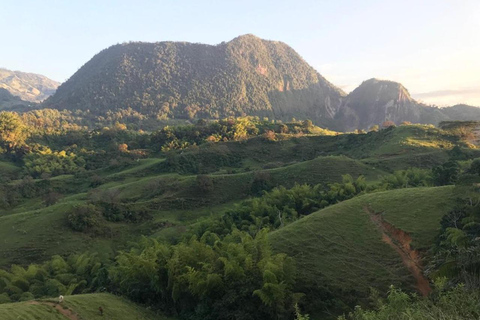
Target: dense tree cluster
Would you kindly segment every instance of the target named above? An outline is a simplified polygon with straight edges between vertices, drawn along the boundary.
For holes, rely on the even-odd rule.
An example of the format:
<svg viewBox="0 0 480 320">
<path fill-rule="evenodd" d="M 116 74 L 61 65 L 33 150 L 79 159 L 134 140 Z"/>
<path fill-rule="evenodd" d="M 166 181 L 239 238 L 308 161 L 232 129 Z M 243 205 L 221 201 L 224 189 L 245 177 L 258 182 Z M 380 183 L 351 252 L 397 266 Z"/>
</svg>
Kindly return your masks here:
<svg viewBox="0 0 480 320">
<path fill-rule="evenodd" d="M 89 292 L 103 288 L 107 284 L 108 276 L 106 266 L 97 255 L 81 254 L 83 255 L 73 255 L 66 259 L 59 256 L 55 256 L 50 260 L 40 265 L 33 264 L 25 268 L 14 264 L 9 271 L 0 269 L 0 303 L 29 300 L 42 297 L 53 297 L 61 295 L 76 294 Z"/>
<path fill-rule="evenodd" d="M 257 117 L 244 117 L 242 118 L 231 118 L 215 121 L 208 121 L 200 120 L 194 125 L 177 126 L 171 127 L 167 126 L 151 135 L 151 145 L 153 149 L 160 150 L 165 152 L 177 149 L 184 149 L 193 145 L 199 145 L 210 142 L 231 141 L 242 141 L 255 136 L 262 135 L 267 141 L 275 141 L 278 137 L 277 135 L 295 134 L 297 135 L 315 133 L 319 135 L 323 134 L 328 135 L 334 134 L 334 132 L 314 126 L 310 120 L 306 120 L 303 122 L 293 122 L 285 123 L 270 121 L 267 119 L 261 120 Z"/>
<path fill-rule="evenodd" d="M 207 232 L 199 238 L 193 237 L 175 245 L 162 244 L 152 239 L 145 238 L 129 251 L 119 253 L 114 260 L 102 259 L 95 255 L 74 255 L 67 259 L 57 256 L 41 265 L 31 265 L 26 269 L 15 265 L 8 271 L 0 270 L 0 303 L 29 300 L 36 298 L 83 293 L 107 289 L 127 296 L 132 300 L 151 305 L 173 314 L 177 314 L 186 319 L 216 319 L 225 317 L 239 319 L 288 319 L 293 311 L 293 306 L 297 298 L 292 291 L 295 273 L 295 267 L 292 259 L 283 254 L 273 254 L 267 239 L 267 231 L 263 230 L 253 237 L 244 232 L 236 231 L 221 239 L 216 234 Z M 78 228 L 83 228 L 85 224 L 78 224 Z"/>
<path fill-rule="evenodd" d="M 200 234 L 206 231 L 214 232 L 221 235 L 230 233 L 233 230 L 241 230 L 253 235 L 265 228 L 272 230 L 282 227 L 304 216 L 330 205 L 349 199 L 366 191 L 367 187 L 364 177 L 361 176 L 354 180 L 350 175 L 344 175 L 342 183 L 335 183 L 325 186 L 321 184 L 313 186 L 305 185 L 296 185 L 289 189 L 282 186 L 275 188 L 269 192 L 265 192 L 263 196 L 245 201 L 233 209 L 229 210 L 219 219 L 205 223 L 196 228 L 195 233 Z"/>
<path fill-rule="evenodd" d="M 111 268 L 110 273 L 114 287 L 134 300 L 160 306 L 165 309 L 173 310 L 184 318 L 193 319 L 215 319 L 224 318 L 247 319 L 264 319 L 268 318 L 287 319 L 292 310 L 294 299 L 292 289 L 295 271 L 292 259 L 282 254 L 273 254 L 266 238 L 265 230 L 253 237 L 246 233 L 235 231 L 221 239 L 214 233 L 206 232 L 199 238 L 193 237 L 175 246 L 167 246 L 152 240 L 146 240 L 139 248 L 123 253 L 116 257 L 116 264 Z"/>
<path fill-rule="evenodd" d="M 452 283 L 463 283 L 470 289 L 478 289 L 478 277 L 480 274 L 480 245 L 479 241 L 480 233 L 480 211 L 478 206 L 480 199 L 476 190 L 470 190 L 464 186 L 462 189 L 464 196 L 458 199 L 458 204 L 456 208 L 443 217 L 441 225 L 442 227 L 435 250 L 435 257 L 432 261 L 430 267 L 431 271 L 435 277 L 442 276 L 447 276 Z"/>
</svg>

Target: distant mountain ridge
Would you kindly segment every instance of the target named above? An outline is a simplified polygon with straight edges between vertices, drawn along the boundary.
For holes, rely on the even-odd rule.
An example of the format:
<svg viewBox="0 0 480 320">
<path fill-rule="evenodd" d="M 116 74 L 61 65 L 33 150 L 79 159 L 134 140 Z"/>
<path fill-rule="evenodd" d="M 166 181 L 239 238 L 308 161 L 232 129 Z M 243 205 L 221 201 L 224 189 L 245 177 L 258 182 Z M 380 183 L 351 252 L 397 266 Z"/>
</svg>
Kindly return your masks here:
<svg viewBox="0 0 480 320">
<path fill-rule="evenodd" d="M 2 68 L 0 68 L 0 88 L 6 89 L 14 96 L 18 97 L 25 101 L 38 103 L 44 100 L 55 92 L 60 83 L 50 79 L 42 75 L 17 71 L 13 71 Z"/>
<path fill-rule="evenodd" d="M 0 89 L 0 110 L 3 110 L 18 107 L 22 107 L 27 103 L 15 95 L 14 97 L 7 89 L 1 88 Z"/>
<path fill-rule="evenodd" d="M 325 79 L 289 46 L 282 42 L 265 40 L 252 35 L 245 35 L 217 45 L 180 42 L 166 42 L 148 43 L 136 42 L 114 45 L 100 52 L 84 65 L 67 81 L 58 88 L 57 92 L 43 103 L 43 107 L 72 110 L 88 110 L 92 113 L 101 115 L 127 109 L 131 109 L 146 116 L 161 119 L 212 119 L 249 115 L 281 120 L 310 119 L 320 126 L 340 131 L 351 131 L 357 129 L 367 129 L 373 125 L 381 125 L 384 121 L 436 124 L 443 120 L 480 119 L 480 108 L 465 106 L 458 106 L 440 109 L 417 102 L 401 84 L 391 81 L 372 79 L 366 81 L 348 95 Z"/>
</svg>

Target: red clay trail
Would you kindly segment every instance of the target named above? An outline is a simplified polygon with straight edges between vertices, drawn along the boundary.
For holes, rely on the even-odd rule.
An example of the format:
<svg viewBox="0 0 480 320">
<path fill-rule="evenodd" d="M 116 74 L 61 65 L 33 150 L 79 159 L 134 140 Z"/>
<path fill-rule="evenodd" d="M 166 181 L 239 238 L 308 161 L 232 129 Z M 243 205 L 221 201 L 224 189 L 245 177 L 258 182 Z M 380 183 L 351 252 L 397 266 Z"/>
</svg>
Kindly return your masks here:
<svg viewBox="0 0 480 320">
<path fill-rule="evenodd" d="M 365 207 L 365 211 L 370 215 L 371 220 L 378 228 L 382 233 L 382 237 L 383 241 L 390 245 L 400 256 L 404 264 L 414 277 L 416 280 L 416 286 L 418 290 L 423 296 L 427 296 L 432 291 L 428 279 L 424 276 L 420 262 L 421 258 L 417 250 L 412 250 L 410 244 L 412 240 L 409 234 L 402 230 L 395 227 L 383 219 L 381 213 L 377 213 Z"/>
</svg>

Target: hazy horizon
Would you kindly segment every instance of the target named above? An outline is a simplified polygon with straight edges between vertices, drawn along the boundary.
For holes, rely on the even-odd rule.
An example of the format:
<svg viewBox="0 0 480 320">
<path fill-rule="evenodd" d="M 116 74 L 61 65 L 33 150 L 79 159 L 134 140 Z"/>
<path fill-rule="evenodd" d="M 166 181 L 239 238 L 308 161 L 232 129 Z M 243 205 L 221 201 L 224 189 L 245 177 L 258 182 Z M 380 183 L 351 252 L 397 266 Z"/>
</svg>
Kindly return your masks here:
<svg viewBox="0 0 480 320">
<path fill-rule="evenodd" d="M 0 66 L 8 69 L 41 74 L 62 83 L 98 52 L 114 44 L 132 41 L 183 41 L 212 44 L 228 41 L 240 35 L 250 33 L 265 39 L 285 42 L 293 48 L 311 65 L 328 80 L 348 93 L 365 80 L 372 78 L 386 79 L 402 83 L 418 101 L 441 106 L 463 103 L 480 106 L 480 35 L 480 2 L 467 0 L 461 2 L 425 0 L 421 3 L 411 0 L 402 2 L 390 1 L 364 1 L 361 5 L 352 0 L 344 0 L 333 3 L 326 1 L 297 1 L 294 5 L 286 1 L 207 2 L 184 1 L 175 3 L 168 1 L 140 1 L 133 5 L 128 1 L 81 2 L 31 1 L 3 4 L 4 15 L 0 23 L 1 30 L 11 30 L 4 36 L 4 50 L 0 51 Z"/>
</svg>

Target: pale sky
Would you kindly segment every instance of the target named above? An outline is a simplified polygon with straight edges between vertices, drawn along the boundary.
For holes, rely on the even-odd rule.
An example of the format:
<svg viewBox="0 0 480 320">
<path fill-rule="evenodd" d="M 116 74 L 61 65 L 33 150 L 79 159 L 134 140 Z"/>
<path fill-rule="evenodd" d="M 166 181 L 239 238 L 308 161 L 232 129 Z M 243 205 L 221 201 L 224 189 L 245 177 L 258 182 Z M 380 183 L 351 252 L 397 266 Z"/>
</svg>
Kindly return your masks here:
<svg viewBox="0 0 480 320">
<path fill-rule="evenodd" d="M 0 67 L 43 74 L 57 81 L 65 81 L 95 54 L 113 44 L 129 41 L 185 41 L 215 44 L 230 40 L 238 35 L 252 33 L 262 38 L 281 41 L 290 45 L 327 79 L 347 92 L 351 91 L 363 81 L 373 77 L 401 82 L 420 101 L 441 106 L 465 103 L 480 106 L 480 0 L 318 0 L 276 1 L 248 0 L 237 1 L 167 0 L 94 0 L 15 0 L 0 0 L 0 29 L 2 33 L 0 52 Z"/>
</svg>

